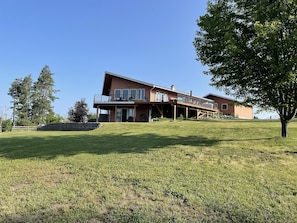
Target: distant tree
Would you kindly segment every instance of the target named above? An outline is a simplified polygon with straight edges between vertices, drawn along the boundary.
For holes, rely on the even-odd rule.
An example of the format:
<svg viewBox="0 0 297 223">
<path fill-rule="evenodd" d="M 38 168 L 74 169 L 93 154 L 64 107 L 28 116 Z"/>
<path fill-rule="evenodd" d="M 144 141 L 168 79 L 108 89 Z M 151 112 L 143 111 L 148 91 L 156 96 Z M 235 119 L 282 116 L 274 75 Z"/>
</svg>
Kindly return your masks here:
<svg viewBox="0 0 297 223">
<path fill-rule="evenodd" d="M 13 99 L 12 104 L 13 102 L 13 122 L 18 125 L 28 125 L 32 124 L 31 105 L 32 84 L 32 80 L 31 75 L 29 75 L 23 78 L 18 78 L 13 82 L 12 83 L 10 89 L 9 87 L 8 95 L 10 95 Z"/>
<path fill-rule="evenodd" d="M 54 95 L 58 91 L 54 89 L 54 83 L 53 74 L 50 70 L 48 66 L 45 66 L 42 70 L 39 76 L 37 81 L 33 83 L 32 105 L 32 115 L 34 123 L 39 124 L 45 124 L 47 121 L 47 116 L 52 114 L 53 113 L 53 109 L 51 105 L 54 100 L 57 99 Z"/>
<path fill-rule="evenodd" d="M 223 90 L 228 94 L 244 100 L 245 103 L 256 105 L 264 109 L 272 108 L 277 111 L 280 117 L 282 129 L 281 133 L 282 137 L 288 137 L 288 123 L 296 114 L 297 106 L 297 2 L 290 0 L 248 0 L 209 0 L 206 14 L 200 17 L 197 23 L 200 29 L 197 33 L 194 43 L 198 58 L 203 64 L 209 67 L 207 74 L 212 76 L 212 85 Z"/>
<path fill-rule="evenodd" d="M 68 118 L 70 121 L 77 122 L 85 122 L 87 121 L 88 111 L 88 106 L 85 100 L 86 99 L 81 99 L 81 100 L 76 102 L 74 106 L 74 108 L 70 108 L 68 114 Z"/>
<path fill-rule="evenodd" d="M 11 131 L 12 127 L 12 121 L 9 119 L 5 120 L 2 122 L 2 131 L 5 132 Z"/>
<path fill-rule="evenodd" d="M 20 98 L 21 92 L 21 87 L 22 79 L 20 78 L 16 78 L 14 82 L 11 83 L 11 87 L 9 88 L 8 95 L 10 95 L 11 96 L 13 100 L 12 99 L 13 109 L 13 123 L 15 123 L 15 120 L 18 115 L 19 105 Z"/>
<path fill-rule="evenodd" d="M 57 114 L 56 114 L 53 112 L 52 112 L 48 114 L 46 118 L 46 123 L 62 123 L 64 119 L 61 115 Z"/>
</svg>

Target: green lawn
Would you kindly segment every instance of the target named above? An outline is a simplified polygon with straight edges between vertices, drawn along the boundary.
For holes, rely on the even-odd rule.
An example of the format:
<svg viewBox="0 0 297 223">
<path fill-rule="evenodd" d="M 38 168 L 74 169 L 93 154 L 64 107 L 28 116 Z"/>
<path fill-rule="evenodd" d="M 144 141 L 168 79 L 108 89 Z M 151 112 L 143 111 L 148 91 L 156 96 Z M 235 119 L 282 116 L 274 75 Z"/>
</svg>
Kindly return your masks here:
<svg viewBox="0 0 297 223">
<path fill-rule="evenodd" d="M 289 138 L 284 139 L 280 137 L 280 123 L 272 121 L 229 121 L 164 121 L 148 123 L 104 123 L 103 127 L 93 131 L 85 132 L 22 132 L 0 133 L 0 222 L 85 222 L 89 223 L 102 222 L 297 222 L 297 122 L 289 123 Z"/>
</svg>

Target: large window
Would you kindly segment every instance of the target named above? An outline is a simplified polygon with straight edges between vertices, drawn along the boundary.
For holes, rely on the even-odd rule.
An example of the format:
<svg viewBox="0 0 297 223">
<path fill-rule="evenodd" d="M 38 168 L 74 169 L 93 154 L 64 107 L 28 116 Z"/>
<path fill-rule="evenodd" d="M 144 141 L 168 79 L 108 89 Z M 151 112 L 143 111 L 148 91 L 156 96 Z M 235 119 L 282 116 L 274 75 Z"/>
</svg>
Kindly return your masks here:
<svg viewBox="0 0 297 223">
<path fill-rule="evenodd" d="M 156 101 L 159 102 L 168 102 L 169 100 L 168 99 L 168 95 L 165 93 L 164 93 L 157 91 L 156 94 Z"/>
<path fill-rule="evenodd" d="M 114 100 L 119 100 L 117 101 L 124 100 L 144 100 L 145 98 L 145 89 L 115 89 L 114 92 Z"/>
<path fill-rule="evenodd" d="M 122 92 L 122 96 L 123 100 L 128 100 L 129 98 L 129 90 L 127 89 L 123 89 Z"/>
<path fill-rule="evenodd" d="M 114 100 L 120 100 L 121 98 L 121 91 L 118 89 L 116 89 L 114 95 Z"/>
<path fill-rule="evenodd" d="M 144 100 L 145 98 L 145 90 L 143 89 L 138 89 L 138 99 L 140 100 Z"/>
<path fill-rule="evenodd" d="M 132 99 L 132 100 L 137 98 L 137 89 L 131 89 L 130 92 L 130 99 Z"/>
</svg>

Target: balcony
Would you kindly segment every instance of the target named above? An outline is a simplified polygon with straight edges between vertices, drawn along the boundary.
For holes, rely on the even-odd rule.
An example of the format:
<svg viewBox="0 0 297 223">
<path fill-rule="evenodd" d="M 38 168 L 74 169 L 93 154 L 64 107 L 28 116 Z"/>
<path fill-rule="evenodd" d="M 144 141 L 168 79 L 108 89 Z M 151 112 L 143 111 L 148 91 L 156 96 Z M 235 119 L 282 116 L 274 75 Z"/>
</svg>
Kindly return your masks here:
<svg viewBox="0 0 297 223">
<path fill-rule="evenodd" d="M 119 96 L 120 95 L 116 96 L 112 95 L 108 96 L 97 94 L 94 97 L 94 104 L 97 104 L 107 102 L 132 102 L 136 101 L 140 102 L 144 102 L 148 101 L 146 97 L 144 97 L 141 99 L 137 94 L 132 96 L 125 95 Z"/>
<path fill-rule="evenodd" d="M 162 102 L 170 102 L 171 100 L 171 104 L 174 101 L 181 103 L 184 103 L 189 105 L 193 105 L 201 107 L 206 108 L 217 110 L 218 109 L 218 105 L 217 103 L 213 101 L 208 99 L 195 97 L 183 94 L 177 94 L 177 98 L 168 98 L 168 100 L 164 101 L 162 99 Z M 115 97 L 112 95 L 108 96 L 97 94 L 94 97 L 94 104 L 102 104 L 106 103 L 106 104 L 114 102 L 121 103 L 127 103 L 142 102 L 146 102 L 149 100 L 145 97 L 144 96 L 142 100 L 138 95 L 134 95 L 134 97 L 122 95 L 122 97 Z M 152 101 L 152 100 L 149 102 L 161 102 L 157 97 Z"/>
</svg>

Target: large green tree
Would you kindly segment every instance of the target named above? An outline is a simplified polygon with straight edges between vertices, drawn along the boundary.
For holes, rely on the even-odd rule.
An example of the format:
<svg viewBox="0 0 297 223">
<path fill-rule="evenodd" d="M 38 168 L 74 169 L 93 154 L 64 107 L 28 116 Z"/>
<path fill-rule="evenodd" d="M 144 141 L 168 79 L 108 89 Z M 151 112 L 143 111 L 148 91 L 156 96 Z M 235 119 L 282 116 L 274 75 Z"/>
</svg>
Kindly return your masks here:
<svg viewBox="0 0 297 223">
<path fill-rule="evenodd" d="M 21 125 L 28 125 L 32 124 L 31 104 L 32 84 L 32 79 L 31 75 L 29 75 L 22 78 L 18 78 L 13 82 L 12 83 L 10 89 L 9 87 L 8 95 L 10 95 L 13 99 L 12 104 L 13 102 L 13 120 L 14 124 Z"/>
<path fill-rule="evenodd" d="M 209 0 L 206 14 L 197 19 L 198 29 L 194 43 L 197 54 L 197 58 L 210 69 L 204 73 L 212 76 L 211 80 L 213 86 L 223 90 L 228 94 L 244 100 L 244 102 L 259 106 L 264 109 L 273 109 L 279 114 L 282 128 L 281 134 L 284 138 L 288 136 L 288 122 L 296 115 L 297 107 L 297 6 L 297 0 Z"/>
<path fill-rule="evenodd" d="M 15 124 L 15 120 L 18 115 L 19 105 L 20 98 L 21 92 L 21 87 L 22 79 L 18 78 L 16 79 L 11 84 L 11 86 L 8 91 L 8 96 L 9 94 L 12 98 L 13 119 L 13 123 Z"/>
<path fill-rule="evenodd" d="M 33 83 L 32 105 L 32 111 L 33 119 L 36 124 L 45 124 L 47 119 L 47 116 L 52 115 L 53 111 L 52 105 L 51 104 L 55 101 L 53 100 L 58 99 L 53 95 L 58 91 L 54 89 L 54 83 L 53 74 L 50 70 L 48 66 L 47 65 L 42 69 L 37 81 Z"/>
</svg>

